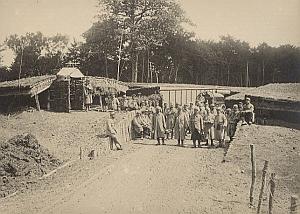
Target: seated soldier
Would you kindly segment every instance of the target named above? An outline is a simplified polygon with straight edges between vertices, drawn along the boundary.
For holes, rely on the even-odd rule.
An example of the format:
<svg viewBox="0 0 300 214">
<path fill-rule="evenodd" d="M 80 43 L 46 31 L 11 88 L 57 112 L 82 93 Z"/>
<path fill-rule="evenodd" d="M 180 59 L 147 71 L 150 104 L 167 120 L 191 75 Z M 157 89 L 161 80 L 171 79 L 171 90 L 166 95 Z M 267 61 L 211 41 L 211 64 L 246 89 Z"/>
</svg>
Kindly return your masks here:
<svg viewBox="0 0 300 214">
<path fill-rule="evenodd" d="M 251 125 L 254 119 L 254 107 L 252 103 L 251 105 L 251 101 L 249 97 L 247 97 L 245 101 L 246 102 L 243 107 L 244 116 L 245 118 L 245 122 L 249 125 Z"/>
<path fill-rule="evenodd" d="M 147 136 L 149 136 L 151 132 L 150 128 L 151 128 L 148 120 L 143 116 L 139 110 L 138 112 L 137 110 L 136 115 L 133 119 L 132 123 L 133 129 L 135 132 L 135 136 L 140 137 L 142 139 Z"/>
</svg>

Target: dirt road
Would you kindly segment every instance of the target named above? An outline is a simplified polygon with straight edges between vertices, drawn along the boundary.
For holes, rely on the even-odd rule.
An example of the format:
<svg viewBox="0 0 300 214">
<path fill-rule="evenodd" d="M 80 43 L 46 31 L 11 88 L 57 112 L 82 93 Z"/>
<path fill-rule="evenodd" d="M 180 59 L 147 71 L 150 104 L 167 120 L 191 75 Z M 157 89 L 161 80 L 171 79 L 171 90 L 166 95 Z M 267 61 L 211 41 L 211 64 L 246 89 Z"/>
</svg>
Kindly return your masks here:
<svg viewBox="0 0 300 214">
<path fill-rule="evenodd" d="M 261 180 L 261 174 L 262 164 L 266 158 L 270 161 L 270 172 L 276 172 L 276 186 L 274 210 L 274 214 L 288 213 L 290 196 L 299 192 L 299 161 L 300 154 L 298 141 L 300 134 L 299 127 L 293 128 L 283 124 L 279 126 L 259 126 L 255 125 L 244 127 L 239 136 L 232 145 L 227 155 L 228 162 L 223 163 L 224 149 L 191 148 L 191 141 L 187 140 L 186 148 L 177 147 L 175 140 L 167 141 L 167 146 L 154 146 L 155 142 L 150 140 L 128 142 L 123 144 L 124 150 L 117 152 L 108 150 L 108 144 L 101 141 L 96 137 L 103 124 L 104 114 L 96 112 L 76 112 L 66 115 L 43 112 L 37 113 L 24 113 L 11 118 L 2 118 L 0 125 L 1 130 L 0 138 L 5 139 L 16 133 L 29 132 L 34 133 L 38 138 L 40 143 L 47 148 L 56 156 L 67 162 L 73 161 L 71 164 L 43 180 L 28 181 L 24 188 L 15 195 L 9 198 L 0 200 L 0 214 L 63 213 L 185 213 L 255 213 L 255 209 L 249 209 L 248 204 L 251 179 L 251 167 L 249 153 L 249 143 L 254 143 L 256 147 L 257 169 L 257 184 L 255 190 L 255 205 L 258 197 Z M 84 159 L 79 160 L 78 156 L 79 146 L 95 148 L 100 150 L 99 157 L 93 160 Z M 267 193 L 264 193 L 262 213 L 267 213 Z"/>
<path fill-rule="evenodd" d="M 147 143 L 150 145 L 143 145 L 139 150 L 125 157 L 102 169 L 73 194 L 51 208 L 43 210 L 44 213 L 239 213 L 240 210 L 247 208 L 247 197 L 242 196 L 244 194 L 242 190 L 246 183 L 241 183 L 238 169 L 221 163 L 223 156 L 223 149 L 203 149 L 181 148 L 174 146 L 174 142 L 166 146 L 154 146 L 152 141 Z M 221 174 L 217 173 L 220 169 L 225 173 Z M 242 202 L 241 197 L 244 197 L 244 203 Z M 239 177 L 234 177 L 236 173 Z"/>
</svg>

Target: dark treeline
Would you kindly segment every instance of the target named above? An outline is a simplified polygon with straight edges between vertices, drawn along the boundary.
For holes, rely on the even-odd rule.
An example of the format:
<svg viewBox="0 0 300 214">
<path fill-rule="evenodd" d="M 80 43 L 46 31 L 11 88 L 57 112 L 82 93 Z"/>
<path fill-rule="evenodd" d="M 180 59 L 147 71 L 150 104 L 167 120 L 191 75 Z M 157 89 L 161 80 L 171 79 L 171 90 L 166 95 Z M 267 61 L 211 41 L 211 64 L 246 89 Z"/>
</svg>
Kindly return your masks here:
<svg viewBox="0 0 300 214">
<path fill-rule="evenodd" d="M 0 80 L 18 79 L 19 75 L 23 77 L 55 73 L 68 62 L 77 62 L 80 70 L 86 75 L 101 76 L 118 79 L 123 81 L 144 82 L 155 82 L 209 84 L 237 86 L 257 86 L 274 82 L 300 82 L 300 48 L 290 45 L 284 45 L 277 47 L 272 47 L 264 42 L 256 47 L 250 47 L 249 43 L 234 38 L 228 35 L 220 37 L 219 42 L 196 39 L 194 34 L 183 29 L 182 24 L 191 24 L 178 4 L 172 0 L 125 0 L 121 1 L 107 0 L 98 0 L 101 10 L 99 14 L 99 20 L 83 34 L 86 42 L 80 43 L 74 41 L 70 43 L 66 36 L 58 35 L 51 37 L 46 37 L 39 33 L 28 33 L 22 36 L 12 35 L 7 38 L 4 45 L 13 50 L 16 56 L 15 60 L 10 68 L 0 67 Z"/>
</svg>

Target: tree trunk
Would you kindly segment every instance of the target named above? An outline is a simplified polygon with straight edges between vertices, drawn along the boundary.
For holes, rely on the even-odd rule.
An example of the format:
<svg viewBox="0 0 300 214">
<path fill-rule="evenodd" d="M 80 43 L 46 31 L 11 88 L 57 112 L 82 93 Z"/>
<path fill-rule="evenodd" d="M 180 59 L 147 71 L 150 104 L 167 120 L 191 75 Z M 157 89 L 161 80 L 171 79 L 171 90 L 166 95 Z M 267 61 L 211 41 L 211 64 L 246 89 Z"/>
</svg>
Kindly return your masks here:
<svg viewBox="0 0 300 214">
<path fill-rule="evenodd" d="M 177 83 L 178 74 L 179 66 L 180 68 L 180 63 L 178 63 L 178 64 L 175 68 L 175 83 Z"/>
<path fill-rule="evenodd" d="M 265 76 L 265 63 L 263 59 L 262 66 L 262 85 L 264 85 L 264 84 L 265 80 L 264 82 Z"/>
<path fill-rule="evenodd" d="M 230 72 L 229 63 L 227 66 L 227 86 L 229 86 L 230 78 Z"/>
<path fill-rule="evenodd" d="M 138 68 L 139 54 L 137 50 L 135 60 L 135 69 L 134 78 L 134 82 L 138 82 Z"/>
<path fill-rule="evenodd" d="M 150 75 L 150 67 L 149 69 L 150 65 L 150 61 L 149 57 L 150 53 L 149 55 L 149 49 L 147 49 L 147 73 L 148 71 L 147 78 L 147 83 L 149 83 Z"/>
<path fill-rule="evenodd" d="M 145 66 L 145 56 L 143 52 L 142 61 L 142 75 L 141 82 L 143 83 L 144 82 L 144 78 Z"/>
<path fill-rule="evenodd" d="M 107 55 L 108 54 L 104 53 L 105 67 L 105 69 L 106 77 L 109 78 L 108 72 L 107 61 Z"/>
</svg>

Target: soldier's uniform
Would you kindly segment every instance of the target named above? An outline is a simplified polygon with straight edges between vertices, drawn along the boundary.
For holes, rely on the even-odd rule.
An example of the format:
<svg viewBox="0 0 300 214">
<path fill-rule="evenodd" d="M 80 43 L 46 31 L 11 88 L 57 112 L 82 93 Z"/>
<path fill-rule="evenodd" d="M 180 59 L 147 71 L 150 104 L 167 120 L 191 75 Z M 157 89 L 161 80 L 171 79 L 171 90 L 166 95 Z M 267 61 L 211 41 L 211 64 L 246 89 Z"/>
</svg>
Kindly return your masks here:
<svg viewBox="0 0 300 214">
<path fill-rule="evenodd" d="M 214 128 L 215 140 L 219 141 L 219 146 L 223 146 L 223 145 L 225 138 L 225 129 L 227 126 L 227 120 L 225 115 L 221 113 L 221 109 L 219 107 L 217 110 L 217 115 L 215 117 L 214 124 Z"/>
<path fill-rule="evenodd" d="M 199 113 L 199 108 L 195 106 L 194 111 L 197 111 L 193 114 L 191 115 L 190 120 L 191 140 L 192 139 L 194 147 L 196 147 L 196 141 L 198 141 L 198 147 L 200 147 L 201 137 L 201 136 L 203 132 L 204 125 L 203 124 L 203 119 L 201 115 Z"/>
</svg>

